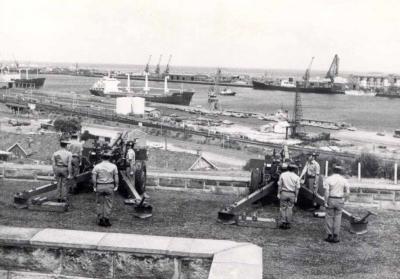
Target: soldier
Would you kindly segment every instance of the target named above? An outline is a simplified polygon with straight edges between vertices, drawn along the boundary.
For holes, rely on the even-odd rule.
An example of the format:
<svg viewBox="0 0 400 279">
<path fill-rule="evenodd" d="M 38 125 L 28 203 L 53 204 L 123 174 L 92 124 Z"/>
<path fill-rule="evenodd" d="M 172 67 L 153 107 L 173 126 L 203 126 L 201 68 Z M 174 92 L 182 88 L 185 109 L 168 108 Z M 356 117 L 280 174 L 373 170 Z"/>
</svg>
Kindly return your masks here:
<svg viewBox="0 0 400 279">
<path fill-rule="evenodd" d="M 309 156 L 308 160 L 305 165 L 300 176 L 300 177 L 302 184 L 305 182 L 308 188 L 313 191 L 313 192 L 315 196 L 318 190 L 320 171 L 320 167 L 319 163 L 315 160 L 318 154 L 314 153 L 310 153 Z M 316 206 L 317 205 L 315 201 L 314 202 L 314 206 Z"/>
<path fill-rule="evenodd" d="M 69 150 L 72 154 L 72 163 L 71 161 L 72 169 L 72 175 L 73 179 L 71 180 L 70 187 L 70 191 L 71 193 L 75 191 L 77 185 L 76 178 L 80 171 L 81 160 L 82 156 L 83 145 L 78 139 L 78 135 L 74 133 L 71 137 L 71 140 L 68 148 Z"/>
<path fill-rule="evenodd" d="M 60 140 L 60 147 L 62 148 L 55 152 L 52 157 L 52 162 L 53 172 L 56 178 L 59 195 L 58 198 L 59 202 L 64 202 L 68 201 L 68 181 L 72 176 L 72 154 L 67 149 L 68 142 L 64 140 Z"/>
<path fill-rule="evenodd" d="M 110 162 L 111 152 L 104 152 L 102 155 L 102 161 L 93 168 L 92 174 L 92 178 L 94 186 L 94 192 L 96 192 L 97 213 L 97 217 L 98 225 L 103 226 L 112 226 L 109 219 L 111 214 L 114 192 L 118 190 L 119 179 L 118 176 L 118 170 L 116 165 Z"/>
<path fill-rule="evenodd" d="M 127 144 L 128 149 L 127 152 L 127 160 L 129 167 L 129 174 L 133 179 L 134 182 L 135 174 L 135 169 L 136 171 L 135 164 L 135 156 L 134 146 L 134 142 L 130 141 Z"/>
<path fill-rule="evenodd" d="M 278 185 L 278 194 L 277 196 L 280 201 L 280 213 L 281 219 L 279 228 L 284 229 L 290 229 L 292 220 L 292 212 L 294 204 L 297 202 L 297 198 L 300 187 L 300 180 L 299 176 L 295 173 L 297 169 L 297 166 L 293 164 L 289 164 L 286 171 L 281 174 L 279 178 Z M 284 167 L 283 165 L 287 163 L 282 164 L 282 168 Z"/>
<path fill-rule="evenodd" d="M 324 183 L 325 195 L 325 200 L 326 214 L 325 218 L 327 234 L 328 235 L 325 241 L 330 242 L 336 243 L 340 242 L 339 234 L 340 232 L 342 212 L 344 204 L 344 199 L 347 198 L 350 192 L 349 185 L 348 181 L 341 175 L 343 168 L 337 164 L 333 169 L 333 174 L 326 179 Z"/>
</svg>

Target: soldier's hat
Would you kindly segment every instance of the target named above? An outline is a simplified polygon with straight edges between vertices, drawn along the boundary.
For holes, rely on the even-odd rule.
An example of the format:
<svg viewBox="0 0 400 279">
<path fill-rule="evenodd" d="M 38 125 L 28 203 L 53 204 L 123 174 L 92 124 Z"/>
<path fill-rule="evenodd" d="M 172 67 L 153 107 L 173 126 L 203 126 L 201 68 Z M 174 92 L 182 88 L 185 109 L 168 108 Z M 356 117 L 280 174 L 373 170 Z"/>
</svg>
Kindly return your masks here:
<svg viewBox="0 0 400 279">
<path fill-rule="evenodd" d="M 102 152 L 101 156 L 104 158 L 109 158 L 113 155 L 112 154 L 111 150 L 104 150 L 106 151 Z"/>
<path fill-rule="evenodd" d="M 315 157 L 317 157 L 319 155 L 315 152 L 310 152 L 309 155 Z"/>
<path fill-rule="evenodd" d="M 288 167 L 290 169 L 298 169 L 298 166 L 294 163 L 290 163 Z"/>
<path fill-rule="evenodd" d="M 287 169 L 288 168 L 288 164 L 286 163 L 282 163 L 281 168 L 283 169 Z"/>
<path fill-rule="evenodd" d="M 136 141 L 136 140 L 131 141 L 133 140 L 131 140 L 127 142 L 127 146 L 134 146 L 134 145 Z"/>
<path fill-rule="evenodd" d="M 336 165 L 334 165 L 333 169 L 337 171 L 343 171 L 344 170 L 343 166 L 342 166 L 338 164 Z"/>
<path fill-rule="evenodd" d="M 69 144 L 70 143 L 68 138 L 64 137 L 61 137 L 60 140 L 60 144 Z"/>
</svg>

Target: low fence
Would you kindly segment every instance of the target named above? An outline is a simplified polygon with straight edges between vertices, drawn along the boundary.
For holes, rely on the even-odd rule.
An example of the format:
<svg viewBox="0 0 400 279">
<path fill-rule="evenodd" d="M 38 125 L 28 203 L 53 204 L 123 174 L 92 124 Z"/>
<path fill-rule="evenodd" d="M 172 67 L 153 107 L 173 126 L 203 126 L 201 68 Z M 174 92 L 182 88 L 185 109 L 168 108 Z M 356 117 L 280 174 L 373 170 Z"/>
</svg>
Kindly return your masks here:
<svg viewBox="0 0 400 279">
<path fill-rule="evenodd" d="M 211 171 L 209 172 L 198 172 L 194 171 L 180 172 L 175 172 L 160 170 L 150 170 L 147 174 L 147 181 L 146 186 L 151 189 L 177 190 L 180 191 L 203 191 L 218 194 L 231 194 L 242 195 L 248 193 L 250 181 L 250 172 L 240 172 L 223 174 Z M 382 209 L 387 209 L 400 210 L 400 185 L 393 184 L 394 181 L 378 179 L 365 179 L 349 178 L 351 188 L 350 203 L 364 204 Z M 0 166 L 0 178 L 5 179 L 13 179 L 36 180 L 53 181 L 54 179 L 51 166 L 45 165 L 22 165 L 6 163 Z"/>
<path fill-rule="evenodd" d="M 194 171 L 182 172 L 169 172 L 154 170 L 149 170 L 147 174 L 147 181 L 146 186 L 150 188 L 162 189 L 181 190 L 207 191 L 219 194 L 243 194 L 247 193 L 250 179 L 250 173 L 246 172 L 238 172 L 238 174 L 225 175 L 221 175 L 212 171 L 208 172 L 198 172 Z M 15 179 L 38 180 L 52 181 L 54 179 L 52 167 L 48 165 L 22 165 L 9 163 L 0 164 L 0 178 L 7 179 Z"/>
</svg>

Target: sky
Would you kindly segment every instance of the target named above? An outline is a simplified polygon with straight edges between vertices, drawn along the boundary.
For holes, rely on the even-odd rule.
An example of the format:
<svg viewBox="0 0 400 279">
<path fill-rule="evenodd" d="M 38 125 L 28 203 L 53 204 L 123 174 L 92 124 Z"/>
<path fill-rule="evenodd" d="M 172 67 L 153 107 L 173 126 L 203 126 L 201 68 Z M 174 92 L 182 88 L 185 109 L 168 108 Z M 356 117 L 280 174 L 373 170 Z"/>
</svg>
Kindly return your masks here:
<svg viewBox="0 0 400 279">
<path fill-rule="evenodd" d="M 340 56 L 340 69 L 348 71 L 368 71 L 400 73 L 400 20 L 398 15 L 400 1 L 393 0 L 250 0 L 246 1 L 226 0 L 142 0 L 0 0 L 0 61 L 16 59 L 20 61 L 39 62 L 145 64 L 149 55 L 153 55 L 152 64 L 156 64 L 160 54 L 164 55 L 161 64 L 166 64 L 169 54 L 173 55 L 171 65 L 277 69 L 305 69 L 314 55 L 313 69 L 327 70 L 335 54 Z"/>
</svg>

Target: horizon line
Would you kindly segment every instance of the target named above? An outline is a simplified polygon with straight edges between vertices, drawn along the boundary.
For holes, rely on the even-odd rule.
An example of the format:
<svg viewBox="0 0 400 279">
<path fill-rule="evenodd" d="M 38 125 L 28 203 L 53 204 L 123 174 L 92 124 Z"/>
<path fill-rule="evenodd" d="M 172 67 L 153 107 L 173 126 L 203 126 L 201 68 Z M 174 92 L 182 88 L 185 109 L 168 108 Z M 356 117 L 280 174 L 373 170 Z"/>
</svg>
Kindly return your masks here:
<svg viewBox="0 0 400 279">
<path fill-rule="evenodd" d="M 254 70 L 258 70 L 262 71 L 267 72 L 271 70 L 288 71 L 306 71 L 306 69 L 294 68 L 271 68 L 249 67 L 227 66 L 218 66 L 212 65 L 214 66 L 206 65 L 208 66 L 190 65 L 176 65 L 174 66 L 170 66 L 170 68 L 177 67 L 193 67 L 198 68 L 233 69 Z M 27 60 L 20 60 L 18 61 L 19 64 L 24 63 L 32 64 L 37 63 L 44 64 L 48 63 L 49 64 L 53 63 L 54 64 L 69 64 L 73 65 L 77 64 L 108 65 L 119 65 L 130 66 L 128 65 L 137 66 L 146 66 L 146 64 L 135 64 L 115 62 L 75 62 L 45 61 L 41 61 L 33 60 L 35 61 Z M 352 72 L 357 73 L 395 74 L 398 72 L 394 71 L 384 71 L 370 70 L 366 71 L 356 70 L 349 70 L 341 70 L 341 72 L 350 73 Z M 327 69 L 320 69 L 311 69 L 311 72 L 316 71 L 321 72 L 329 70 Z M 0 62 L 0 64 L 7 62 L 15 63 L 16 61 L 10 60 L 4 60 Z M 160 66 L 166 67 L 167 64 L 160 64 Z M 155 66 L 156 68 L 157 64 L 150 64 L 150 66 Z"/>
</svg>

